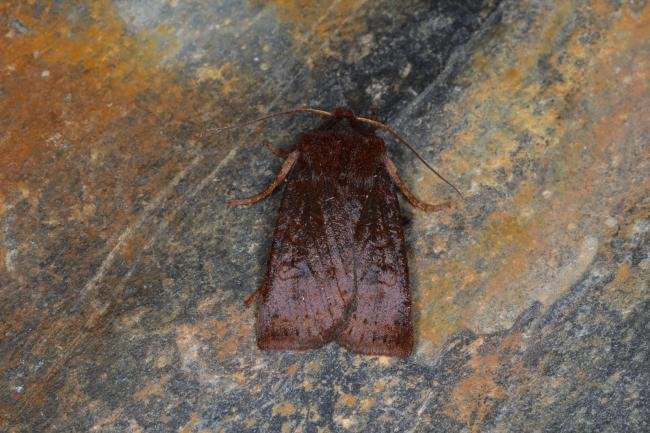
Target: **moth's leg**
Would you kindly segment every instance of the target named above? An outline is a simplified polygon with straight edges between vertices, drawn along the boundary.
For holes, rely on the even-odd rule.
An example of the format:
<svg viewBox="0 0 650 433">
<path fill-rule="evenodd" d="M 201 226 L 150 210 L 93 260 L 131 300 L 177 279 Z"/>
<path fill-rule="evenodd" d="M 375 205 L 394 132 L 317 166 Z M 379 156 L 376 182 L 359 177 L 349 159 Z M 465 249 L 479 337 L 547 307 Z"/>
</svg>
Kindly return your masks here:
<svg viewBox="0 0 650 433">
<path fill-rule="evenodd" d="M 266 284 L 268 279 L 264 279 L 263 281 L 258 288 L 254 291 L 244 300 L 244 304 L 246 307 L 250 307 L 250 305 L 260 297 L 265 289 Z"/>
<path fill-rule="evenodd" d="M 229 200 L 227 204 L 231 206 L 248 205 L 255 203 L 269 196 L 284 180 L 297 160 L 299 155 L 299 151 L 294 151 L 289 154 L 276 178 L 274 180 L 265 190 L 255 195 L 246 198 Z"/>
<path fill-rule="evenodd" d="M 442 210 L 450 207 L 450 202 L 448 201 L 436 204 L 430 204 L 420 201 L 408 188 L 405 183 L 398 174 L 397 169 L 393 162 L 387 157 L 384 158 L 384 163 L 389 174 L 393 181 L 398 187 L 402 193 L 413 206 L 428 212 L 432 212 Z"/>
<path fill-rule="evenodd" d="M 264 140 L 263 144 L 274 154 L 279 157 L 283 159 L 286 159 L 290 154 L 290 152 L 279 148 L 271 143 L 270 141 L 266 140 Z"/>
<path fill-rule="evenodd" d="M 260 294 L 261 290 L 261 287 L 257 289 L 247 297 L 244 301 L 245 306 L 248 307 L 257 299 Z"/>
</svg>

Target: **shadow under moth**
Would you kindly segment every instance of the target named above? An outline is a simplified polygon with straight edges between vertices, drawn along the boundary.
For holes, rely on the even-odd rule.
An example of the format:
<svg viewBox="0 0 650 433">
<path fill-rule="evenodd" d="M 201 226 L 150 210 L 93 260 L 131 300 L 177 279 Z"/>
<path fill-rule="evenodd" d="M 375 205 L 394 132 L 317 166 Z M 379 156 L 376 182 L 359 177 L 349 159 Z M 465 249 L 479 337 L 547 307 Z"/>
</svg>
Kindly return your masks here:
<svg viewBox="0 0 650 433">
<path fill-rule="evenodd" d="M 407 188 L 387 154 L 385 142 L 374 133 L 377 128 L 386 130 L 406 145 L 438 176 L 460 193 L 421 158 L 414 149 L 386 125 L 370 119 L 358 117 L 348 108 L 338 107 L 332 113 L 309 108 L 296 109 L 263 117 L 256 121 L 279 115 L 307 112 L 330 117 L 319 126 L 303 134 L 288 153 L 267 143 L 271 150 L 286 160 L 275 180 L 263 191 L 251 197 L 229 201 L 228 205 L 250 205 L 268 196 L 286 180 L 286 186 L 275 228 L 265 276 L 261 285 L 246 301 L 247 306 L 257 299 L 257 344 L 261 350 L 313 350 L 333 341 L 357 354 L 409 357 L 413 349 L 414 337 L 407 257 L 396 191 L 397 187 L 413 206 L 426 211 L 435 211 L 449 207 L 449 202 L 432 205 L 421 202 Z"/>
</svg>

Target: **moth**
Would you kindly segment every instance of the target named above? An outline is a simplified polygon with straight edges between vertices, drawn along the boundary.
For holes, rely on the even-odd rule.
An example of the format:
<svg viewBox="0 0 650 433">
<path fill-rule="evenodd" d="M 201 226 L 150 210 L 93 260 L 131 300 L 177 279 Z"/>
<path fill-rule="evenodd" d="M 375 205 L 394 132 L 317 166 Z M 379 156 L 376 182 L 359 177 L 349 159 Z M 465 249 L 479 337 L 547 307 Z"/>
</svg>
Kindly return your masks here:
<svg viewBox="0 0 650 433">
<path fill-rule="evenodd" d="M 357 354 L 409 357 L 414 345 L 412 305 L 406 249 L 397 194 L 397 188 L 414 207 L 431 212 L 447 208 L 451 203 L 426 204 L 411 193 L 388 157 L 385 143 L 375 132 L 376 128 L 384 129 L 404 141 L 386 125 L 373 120 L 356 116 L 349 108 L 339 107 L 332 112 L 303 108 L 270 115 L 257 120 L 283 114 L 307 112 L 330 117 L 318 127 L 302 134 L 289 153 L 267 143 L 273 152 L 285 159 L 279 174 L 265 190 L 253 196 L 229 201 L 230 206 L 250 205 L 267 197 L 286 180 L 286 185 L 275 227 L 264 280 L 259 288 L 244 302 L 248 305 L 257 299 L 257 344 L 261 350 L 300 350 L 317 349 L 333 341 Z M 427 164 L 430 169 L 456 190 L 461 193 Z"/>
</svg>

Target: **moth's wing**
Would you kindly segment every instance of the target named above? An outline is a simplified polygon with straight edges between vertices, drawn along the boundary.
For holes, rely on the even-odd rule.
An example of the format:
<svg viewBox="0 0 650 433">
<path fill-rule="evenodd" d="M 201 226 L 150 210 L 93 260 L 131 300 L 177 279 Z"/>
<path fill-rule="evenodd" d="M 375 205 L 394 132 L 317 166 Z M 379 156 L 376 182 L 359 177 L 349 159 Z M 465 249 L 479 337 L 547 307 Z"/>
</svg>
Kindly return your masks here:
<svg viewBox="0 0 650 433">
<path fill-rule="evenodd" d="M 353 250 L 351 245 L 353 234 L 352 224 L 331 205 L 335 202 L 340 203 L 341 191 L 333 181 L 315 180 L 308 168 L 299 160 L 291 173 L 284 194 L 274 234 L 272 246 L 268 262 L 267 275 L 261 289 L 262 298 L 258 308 L 257 325 L 257 339 L 259 348 L 269 350 L 296 350 L 317 348 L 333 340 L 344 325 L 353 298 L 354 280 L 352 265 Z"/>
<path fill-rule="evenodd" d="M 410 355 L 413 347 L 413 328 L 411 314 L 411 297 L 409 285 L 406 251 L 399 207 L 394 185 L 383 165 L 378 165 L 373 184 L 362 207 L 360 217 L 355 230 L 354 241 L 356 248 L 355 258 L 356 296 L 346 326 L 340 333 L 337 342 L 355 353 L 406 357 Z"/>
</svg>

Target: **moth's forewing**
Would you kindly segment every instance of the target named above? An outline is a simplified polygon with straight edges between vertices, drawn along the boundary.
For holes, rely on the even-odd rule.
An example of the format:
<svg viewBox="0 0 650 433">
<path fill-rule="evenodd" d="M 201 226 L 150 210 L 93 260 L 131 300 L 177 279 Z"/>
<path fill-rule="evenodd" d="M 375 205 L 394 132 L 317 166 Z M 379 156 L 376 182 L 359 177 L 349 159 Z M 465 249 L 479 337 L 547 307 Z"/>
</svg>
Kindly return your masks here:
<svg viewBox="0 0 650 433">
<path fill-rule="evenodd" d="M 295 350 L 317 348 L 335 339 L 347 315 L 354 293 L 354 279 L 352 269 L 353 252 L 351 224 L 340 209 L 343 191 L 338 186 L 338 174 L 332 171 L 337 164 L 344 169 L 343 161 L 332 160 L 342 153 L 326 134 L 304 134 L 297 147 L 300 152 L 300 156 L 288 178 L 276 225 L 258 312 L 258 345 L 261 349 L 284 350 Z"/>
<path fill-rule="evenodd" d="M 339 335 L 337 341 L 355 353 L 406 357 L 410 355 L 413 347 L 413 328 L 411 314 L 411 303 L 406 252 L 398 201 L 394 186 L 383 164 L 378 164 L 373 177 L 373 186 L 368 192 L 355 232 L 356 260 L 356 288 L 355 307 L 350 313 L 346 326 Z"/>
<path fill-rule="evenodd" d="M 398 203 L 393 185 L 383 163 L 385 143 L 365 126 L 347 120 L 335 119 L 304 135 L 295 148 L 301 154 L 287 180 L 287 184 L 278 217 L 258 311 L 258 344 L 261 349 L 290 350 L 316 348 L 335 340 L 355 353 L 408 357 L 413 347 L 413 335 L 406 255 Z"/>
</svg>

